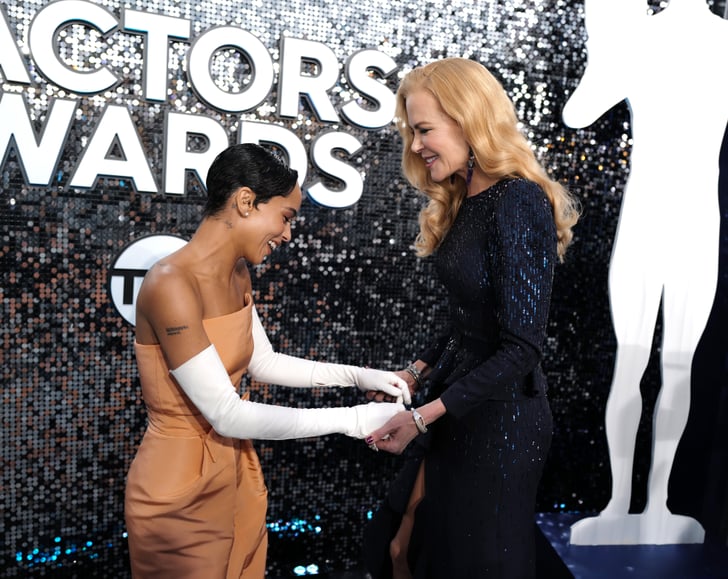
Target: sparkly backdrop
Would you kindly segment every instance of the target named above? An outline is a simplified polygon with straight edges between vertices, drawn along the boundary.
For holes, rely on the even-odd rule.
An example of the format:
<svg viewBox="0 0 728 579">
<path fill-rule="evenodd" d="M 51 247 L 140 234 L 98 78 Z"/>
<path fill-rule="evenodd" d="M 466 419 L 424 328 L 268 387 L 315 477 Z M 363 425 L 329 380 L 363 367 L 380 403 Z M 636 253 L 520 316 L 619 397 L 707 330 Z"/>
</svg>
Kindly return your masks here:
<svg viewBox="0 0 728 579">
<path fill-rule="evenodd" d="M 399 176 L 399 139 L 390 126 L 372 131 L 349 124 L 321 122 L 303 99 L 296 119 L 275 116 L 276 83 L 261 105 L 248 113 L 223 113 L 207 105 L 188 84 L 186 56 L 190 42 L 169 41 L 167 101 L 145 102 L 138 94 L 144 68 L 143 41 L 140 35 L 114 34 L 110 40 L 79 24 L 66 28 L 59 43 L 59 56 L 71 65 L 103 62 L 125 80 L 99 95 L 76 95 L 48 82 L 35 67 L 28 48 L 28 30 L 43 1 L 2 2 L 9 29 L 29 70 L 30 85 L 8 82 L 5 69 L 0 97 L 22 93 L 36 134 L 40 135 L 53 99 L 75 99 L 78 106 L 49 186 L 29 185 L 16 146 L 6 146 L 0 168 L 2 396 L 0 531 L 4 577 L 80 575 L 121 578 L 128 575 L 123 516 L 124 478 L 146 423 L 133 356 L 133 328 L 120 316 L 109 295 L 110 271 L 117 257 L 129 243 L 153 233 L 189 236 L 198 224 L 204 194 L 196 175 L 187 173 L 185 195 L 138 192 L 128 178 L 102 178 L 91 188 L 70 187 L 73 171 L 107 105 L 123 105 L 129 110 L 154 176 L 163 174 L 164 111 L 204 115 L 223 125 L 233 143 L 244 120 L 275 124 L 289 129 L 309 151 L 319 132 L 335 130 L 355 136 L 363 148 L 345 161 L 365 178 L 361 198 L 348 208 L 332 209 L 305 199 L 292 243 L 254 271 L 255 296 L 274 347 L 294 355 L 386 368 L 401 368 L 419 351 L 443 316 L 442 295 L 428 260 L 416 260 L 410 247 L 422 201 Z M 117 20 L 123 7 L 191 20 L 193 39 L 214 26 L 233 25 L 249 31 L 265 45 L 278 69 L 280 39 L 287 37 L 317 41 L 332 49 L 341 65 L 360 49 L 375 49 L 393 58 L 401 71 L 436 58 L 461 55 L 481 61 L 496 74 L 514 100 L 524 128 L 549 170 L 579 196 L 585 209 L 568 262 L 558 268 L 545 359 L 555 423 L 554 444 L 541 489 L 538 511 L 598 512 L 609 498 L 609 471 L 602 421 L 615 350 L 607 298 L 607 267 L 629 165 L 630 135 L 627 105 L 618 105 L 586 130 L 570 130 L 560 121 L 560 111 L 577 83 L 585 63 L 583 4 L 559 0 L 482 2 L 426 0 L 416 3 L 377 0 L 354 4 L 338 0 L 282 0 L 275 4 L 226 0 L 211 2 L 98 0 Z M 332 435 L 308 441 L 256 442 L 269 490 L 269 574 L 274 577 L 357 568 L 362 530 L 400 459 L 368 451 L 362 442 Z M 691 420 L 685 439 L 699 443 L 679 454 L 674 476 L 678 511 L 702 517 L 702 493 L 715 462 L 713 444 L 716 404 L 696 401 L 714 411 L 708 422 Z M 256 400 L 299 406 L 353 404 L 362 400 L 357 391 L 348 389 L 302 391 L 244 383 Z M 697 357 L 697 375 L 709 382 L 716 401 L 725 375 L 725 335 L 715 317 L 726 312 L 724 292 Z M 649 417 L 660 379 L 654 359 L 643 382 L 645 407 L 635 471 L 635 508 L 641 508 L 649 459 Z M 210 65 L 221 89 L 238 92 L 251 67 L 233 50 L 219 53 Z M 358 95 L 343 76 L 329 95 L 335 110 Z M 314 180 L 337 186 L 311 162 L 305 188 Z M 381 81 L 394 92 L 397 73 Z M 715 2 L 710 9 L 721 15 L 725 5 Z"/>
</svg>

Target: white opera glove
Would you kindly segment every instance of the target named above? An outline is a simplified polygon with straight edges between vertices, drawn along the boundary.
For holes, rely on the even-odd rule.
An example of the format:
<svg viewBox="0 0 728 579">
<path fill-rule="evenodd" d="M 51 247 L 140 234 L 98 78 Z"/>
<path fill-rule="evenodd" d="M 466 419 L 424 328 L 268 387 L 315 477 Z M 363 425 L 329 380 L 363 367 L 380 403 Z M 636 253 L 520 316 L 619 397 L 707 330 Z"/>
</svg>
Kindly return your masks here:
<svg viewBox="0 0 728 579">
<path fill-rule="evenodd" d="M 311 437 L 336 433 L 340 433 L 356 438 L 363 438 L 386 423 L 393 415 L 404 409 L 403 405 L 391 403 L 371 403 L 350 407 L 302 409 L 256 403 L 241 399 L 231 381 L 214 345 L 211 345 L 170 372 L 196 407 L 217 433 L 223 436 L 245 439 L 279 440 Z"/>
<path fill-rule="evenodd" d="M 248 367 L 249 374 L 255 379 L 261 382 L 294 387 L 329 386 L 356 386 L 362 391 L 381 391 L 395 398 L 397 402 L 411 403 L 411 396 L 407 383 L 392 372 L 341 364 L 325 363 L 302 359 L 275 352 L 260 321 L 257 311 L 253 306 L 252 319 L 252 330 L 254 349 Z"/>
</svg>

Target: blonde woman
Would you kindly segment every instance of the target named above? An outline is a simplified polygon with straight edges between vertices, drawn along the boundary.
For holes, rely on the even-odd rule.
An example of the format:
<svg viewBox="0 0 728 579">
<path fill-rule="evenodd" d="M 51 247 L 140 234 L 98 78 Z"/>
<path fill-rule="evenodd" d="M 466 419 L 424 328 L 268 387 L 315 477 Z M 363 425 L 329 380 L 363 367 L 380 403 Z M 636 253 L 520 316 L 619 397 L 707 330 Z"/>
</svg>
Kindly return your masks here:
<svg viewBox="0 0 728 579">
<path fill-rule="evenodd" d="M 514 108 L 503 88 L 484 66 L 470 60 L 452 57 L 413 70 L 403 79 L 397 94 L 397 124 L 404 142 L 402 164 L 405 177 L 430 200 L 420 214 L 416 249 L 419 257 L 434 255 L 437 272 L 449 295 L 450 324 L 401 375 L 414 391 L 424 382 L 427 402 L 412 411 L 400 413 L 366 439 L 369 445 L 398 454 L 409 448 L 407 464 L 365 536 L 367 563 L 374 577 L 419 578 L 525 578 L 534 576 L 534 513 L 537 488 L 551 441 L 552 421 L 541 360 L 550 304 L 554 266 L 563 258 L 580 211 L 574 198 L 545 172 L 519 128 Z"/>
</svg>

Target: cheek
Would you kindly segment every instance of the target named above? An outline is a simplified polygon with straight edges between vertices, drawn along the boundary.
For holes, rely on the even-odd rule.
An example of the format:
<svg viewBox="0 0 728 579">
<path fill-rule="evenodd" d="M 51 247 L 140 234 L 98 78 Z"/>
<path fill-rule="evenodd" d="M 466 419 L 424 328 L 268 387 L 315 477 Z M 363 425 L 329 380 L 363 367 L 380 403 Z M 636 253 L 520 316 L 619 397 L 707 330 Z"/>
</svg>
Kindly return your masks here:
<svg viewBox="0 0 728 579">
<path fill-rule="evenodd" d="M 255 224 L 255 226 L 250 228 L 247 233 L 247 244 L 249 248 L 253 249 L 253 248 L 257 249 L 263 244 L 270 235 L 270 226 L 265 222 L 259 222 Z"/>
<path fill-rule="evenodd" d="M 284 232 L 285 228 L 285 224 L 282 220 L 277 219 L 266 222 L 264 231 L 261 231 L 261 242 L 266 243 L 272 237 L 278 237 Z"/>
<path fill-rule="evenodd" d="M 455 139 L 451 144 L 450 151 L 451 149 L 451 157 L 454 162 L 459 165 L 466 165 L 469 157 L 469 148 L 463 141 L 459 140 L 455 141 Z"/>
</svg>

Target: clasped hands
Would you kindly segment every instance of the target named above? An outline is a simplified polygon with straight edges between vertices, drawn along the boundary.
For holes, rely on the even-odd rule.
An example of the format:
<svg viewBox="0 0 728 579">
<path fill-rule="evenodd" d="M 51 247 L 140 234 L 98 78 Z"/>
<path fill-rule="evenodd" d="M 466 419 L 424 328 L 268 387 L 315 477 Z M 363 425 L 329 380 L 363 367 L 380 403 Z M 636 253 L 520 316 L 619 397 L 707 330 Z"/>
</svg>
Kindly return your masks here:
<svg viewBox="0 0 728 579">
<path fill-rule="evenodd" d="M 410 410 L 404 410 L 393 415 L 383 426 L 376 430 L 366 437 L 365 441 L 370 448 L 375 451 L 382 450 L 396 454 L 401 454 L 409 444 L 419 433 Z"/>
<path fill-rule="evenodd" d="M 374 451 L 382 450 L 396 454 L 401 454 L 408 445 L 419 433 L 409 410 L 405 410 L 395 414 L 382 426 L 370 434 L 366 439 L 367 445 Z M 382 402 L 393 402 L 396 398 L 382 391 L 370 390 L 365 393 L 366 398 L 371 401 Z M 393 372 L 406 383 L 410 378 L 405 370 Z M 408 384 L 407 391 L 408 396 L 404 397 L 405 404 L 410 405 L 412 389 Z"/>
<path fill-rule="evenodd" d="M 407 382 L 400 372 L 391 372 L 367 368 L 361 368 L 358 373 L 357 378 L 357 385 L 361 391 L 365 392 L 366 398 L 371 401 L 382 402 L 390 402 L 403 403 L 406 405 L 411 405 L 411 392 Z"/>
</svg>

